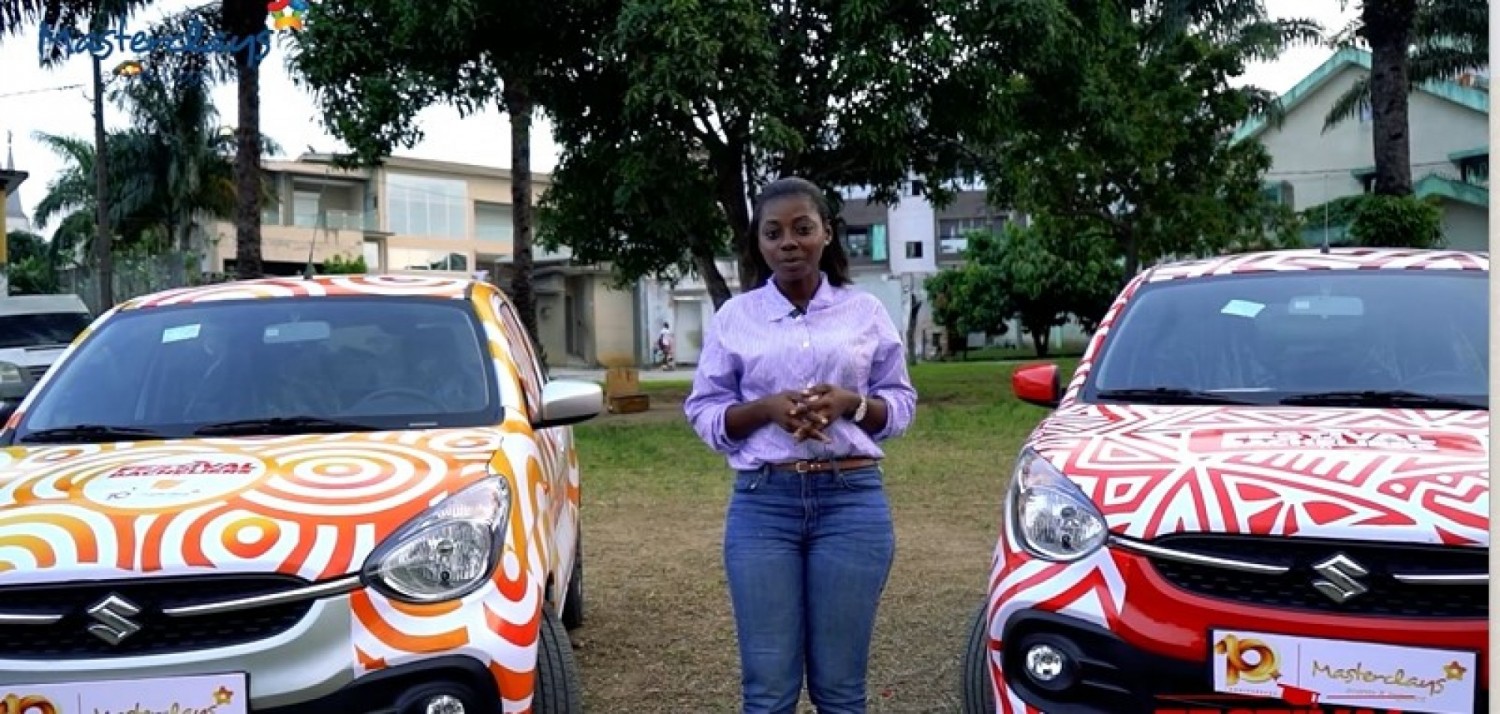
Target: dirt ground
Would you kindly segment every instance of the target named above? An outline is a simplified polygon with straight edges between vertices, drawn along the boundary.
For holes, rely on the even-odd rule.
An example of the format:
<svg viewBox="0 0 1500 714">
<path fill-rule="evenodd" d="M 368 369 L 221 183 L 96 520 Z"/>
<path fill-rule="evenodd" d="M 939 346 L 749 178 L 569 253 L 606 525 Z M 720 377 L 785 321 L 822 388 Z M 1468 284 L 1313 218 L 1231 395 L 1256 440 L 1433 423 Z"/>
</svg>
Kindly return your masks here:
<svg viewBox="0 0 1500 714">
<path fill-rule="evenodd" d="M 652 410 L 641 414 L 607 416 L 579 429 L 585 481 L 583 496 L 586 608 L 585 625 L 574 632 L 588 712 L 733 712 L 738 710 L 738 660 L 721 559 L 723 516 L 728 493 L 724 463 L 699 443 L 682 418 L 680 400 L 686 388 L 653 389 Z M 969 618 L 982 601 L 1009 467 L 1019 439 L 1041 414 L 1007 399 L 1000 404 L 983 393 L 959 397 L 963 390 L 934 389 L 910 434 L 888 446 L 887 479 L 897 530 L 897 557 L 877 625 L 869 680 L 870 712 L 958 712 L 958 674 Z"/>
</svg>

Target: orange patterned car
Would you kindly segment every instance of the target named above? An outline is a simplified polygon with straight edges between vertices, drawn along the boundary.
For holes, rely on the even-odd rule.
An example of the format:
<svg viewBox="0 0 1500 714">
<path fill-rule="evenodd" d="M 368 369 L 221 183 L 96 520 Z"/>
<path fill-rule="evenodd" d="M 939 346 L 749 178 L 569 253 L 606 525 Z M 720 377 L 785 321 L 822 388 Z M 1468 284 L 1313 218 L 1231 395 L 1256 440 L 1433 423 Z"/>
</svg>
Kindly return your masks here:
<svg viewBox="0 0 1500 714">
<path fill-rule="evenodd" d="M 1362 248 L 1255 253 L 1156 266 L 1133 279 L 1107 313 L 1065 392 L 1057 365 L 1024 366 L 1012 375 L 1018 398 L 1054 409 L 1025 441 L 1006 492 L 986 599 L 974 619 L 963 681 L 968 714 L 1157 714 L 1222 711 L 1470 714 L 1491 711 L 1489 687 L 1489 255 L 1465 251 Z"/>
<path fill-rule="evenodd" d="M 582 706 L 567 630 L 582 615 L 578 466 L 570 425 L 600 414 L 604 397 L 597 383 L 548 380 L 511 304 L 493 285 L 473 280 L 397 275 L 258 280 L 175 290 L 128 301 L 105 314 L 68 349 L 0 433 L 0 714 L 148 711 L 278 714 L 574 712 Z"/>
</svg>

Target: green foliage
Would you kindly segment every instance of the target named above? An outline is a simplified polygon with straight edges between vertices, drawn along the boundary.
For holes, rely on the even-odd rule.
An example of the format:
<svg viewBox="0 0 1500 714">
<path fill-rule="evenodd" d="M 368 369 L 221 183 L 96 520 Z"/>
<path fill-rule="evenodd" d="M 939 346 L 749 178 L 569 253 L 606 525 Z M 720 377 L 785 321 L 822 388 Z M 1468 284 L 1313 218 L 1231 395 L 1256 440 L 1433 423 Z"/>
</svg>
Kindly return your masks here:
<svg viewBox="0 0 1500 714">
<path fill-rule="evenodd" d="M 1440 246 L 1444 241 L 1442 227 L 1443 214 L 1440 203 L 1436 198 L 1423 199 L 1412 196 L 1390 196 L 1370 194 L 1361 196 L 1349 227 L 1349 235 L 1356 245 L 1368 247 L 1392 247 L 1425 248 Z"/>
<path fill-rule="evenodd" d="M 318 272 L 322 274 L 363 274 L 368 272 L 368 267 L 362 254 L 351 259 L 341 255 L 336 255 L 324 261 L 321 268 Z"/>
<path fill-rule="evenodd" d="M 41 236 L 25 231 L 15 230 L 7 233 L 7 258 L 6 273 L 11 295 L 53 294 L 60 291 L 52 253 L 48 244 Z"/>
<path fill-rule="evenodd" d="M 1005 334 L 1007 320 L 1018 318 L 1024 331 L 1030 334 L 1038 356 L 1047 356 L 1051 328 L 1064 324 L 1072 314 L 1088 333 L 1096 329 L 1116 295 L 1123 278 L 1121 266 L 1107 238 L 1096 235 L 1071 235 L 1058 230 L 1058 224 L 1041 224 L 1029 228 L 1011 224 L 1001 236 L 986 232 L 970 232 L 963 266 L 942 271 L 926 280 L 926 289 L 932 297 L 933 320 L 951 333 Z"/>
<path fill-rule="evenodd" d="M 1265 241 L 1268 216 L 1260 180 L 1271 159 L 1257 142 L 1231 143 L 1232 132 L 1245 118 L 1274 106 L 1265 91 L 1233 85 L 1248 61 L 1272 55 L 1287 43 L 1317 38 L 1314 22 L 1268 20 L 1260 3 L 1236 3 L 1236 12 L 1217 13 L 1218 3 L 1157 3 L 1098 1 L 1074 4 L 1065 51 L 1007 81 L 992 98 L 992 110 L 1005 118 L 997 132 L 975 138 L 994 203 L 1012 206 L 1052 225 L 1051 233 L 1108 237 L 1130 271 L 1159 256 L 1213 254 L 1238 245 Z M 1278 241 L 1291 232 L 1277 225 Z"/>
<path fill-rule="evenodd" d="M 567 245 L 584 261 L 609 261 L 624 278 L 694 269 L 704 276 L 717 303 L 728 298 L 713 259 L 735 252 L 734 239 L 749 234 L 749 201 L 764 182 L 796 174 L 826 187 L 868 186 L 877 201 L 891 201 L 911 174 L 924 178 L 931 198 L 940 203 L 951 197 L 950 182 L 969 158 L 959 139 L 993 117 L 977 98 L 1018 65 L 1017 57 L 1040 57 L 1056 33 L 1058 3 L 1048 0 L 1001 0 L 980 4 L 957 0 L 817 0 L 787 5 L 734 0 L 714 3 L 669 0 L 620 0 L 617 21 L 608 23 L 585 64 L 570 69 L 566 94 L 546 104 L 564 152 L 539 212 L 539 239 L 550 247 Z"/>
<path fill-rule="evenodd" d="M 391 0 L 319 0 L 302 29 L 295 37 L 287 64 L 297 85 L 313 90 L 326 127 L 352 150 L 338 162 L 347 167 L 376 165 L 398 147 L 412 148 L 425 137 L 416 116 L 431 105 L 450 104 L 466 117 L 491 106 L 499 106 L 508 83 L 530 82 L 538 103 L 544 103 L 551 90 L 565 91 L 549 80 L 549 72 L 575 58 L 582 41 L 574 18 L 591 3 L 574 1 L 485 3 L 477 0 L 456 0 L 437 7 Z"/>
</svg>

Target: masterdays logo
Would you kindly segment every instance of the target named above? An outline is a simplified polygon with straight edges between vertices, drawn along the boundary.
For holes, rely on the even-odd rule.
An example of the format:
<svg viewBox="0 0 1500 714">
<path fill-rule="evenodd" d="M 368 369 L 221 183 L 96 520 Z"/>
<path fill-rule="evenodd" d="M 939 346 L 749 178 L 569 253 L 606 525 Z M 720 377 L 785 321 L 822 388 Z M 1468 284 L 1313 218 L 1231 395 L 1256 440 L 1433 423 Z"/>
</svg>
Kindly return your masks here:
<svg viewBox="0 0 1500 714">
<path fill-rule="evenodd" d="M 39 56 L 44 59 L 57 56 L 63 59 L 88 53 L 103 61 L 118 51 L 142 55 L 157 51 L 174 53 L 235 54 L 249 50 L 250 66 L 257 66 L 270 52 L 272 35 L 286 30 L 297 31 L 302 29 L 308 5 L 307 0 L 274 0 L 267 5 L 269 27 L 253 35 L 237 35 L 211 30 L 200 21 L 190 20 L 181 32 L 172 33 L 140 31 L 129 32 L 123 24 L 115 29 L 93 32 L 79 32 L 67 27 L 56 27 L 43 22 L 40 27 L 38 46 Z"/>
</svg>

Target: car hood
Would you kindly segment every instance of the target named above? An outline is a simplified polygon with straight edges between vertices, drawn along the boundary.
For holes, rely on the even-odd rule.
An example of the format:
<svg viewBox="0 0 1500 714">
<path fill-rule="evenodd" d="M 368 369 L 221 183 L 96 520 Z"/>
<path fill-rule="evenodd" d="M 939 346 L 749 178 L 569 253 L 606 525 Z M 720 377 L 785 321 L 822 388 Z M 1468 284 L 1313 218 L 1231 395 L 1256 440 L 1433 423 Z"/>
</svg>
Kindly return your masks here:
<svg viewBox="0 0 1500 714">
<path fill-rule="evenodd" d="M 446 494 L 486 476 L 505 436 L 497 429 L 456 429 L 415 432 L 397 432 L 14 447 L 0 451 L 0 584 L 231 572 L 279 573 L 317 580 L 357 571 L 370 551 L 393 531 Z"/>
<path fill-rule="evenodd" d="M 1032 447 L 1076 482 L 1101 510 L 1114 534 L 1147 539 L 1174 532 L 1205 532 L 1476 545 L 1488 545 L 1489 481 L 1489 412 L 1375 409 L 1141 406 L 1073 404 L 1059 409 L 1041 424 L 1030 440 Z"/>
</svg>

